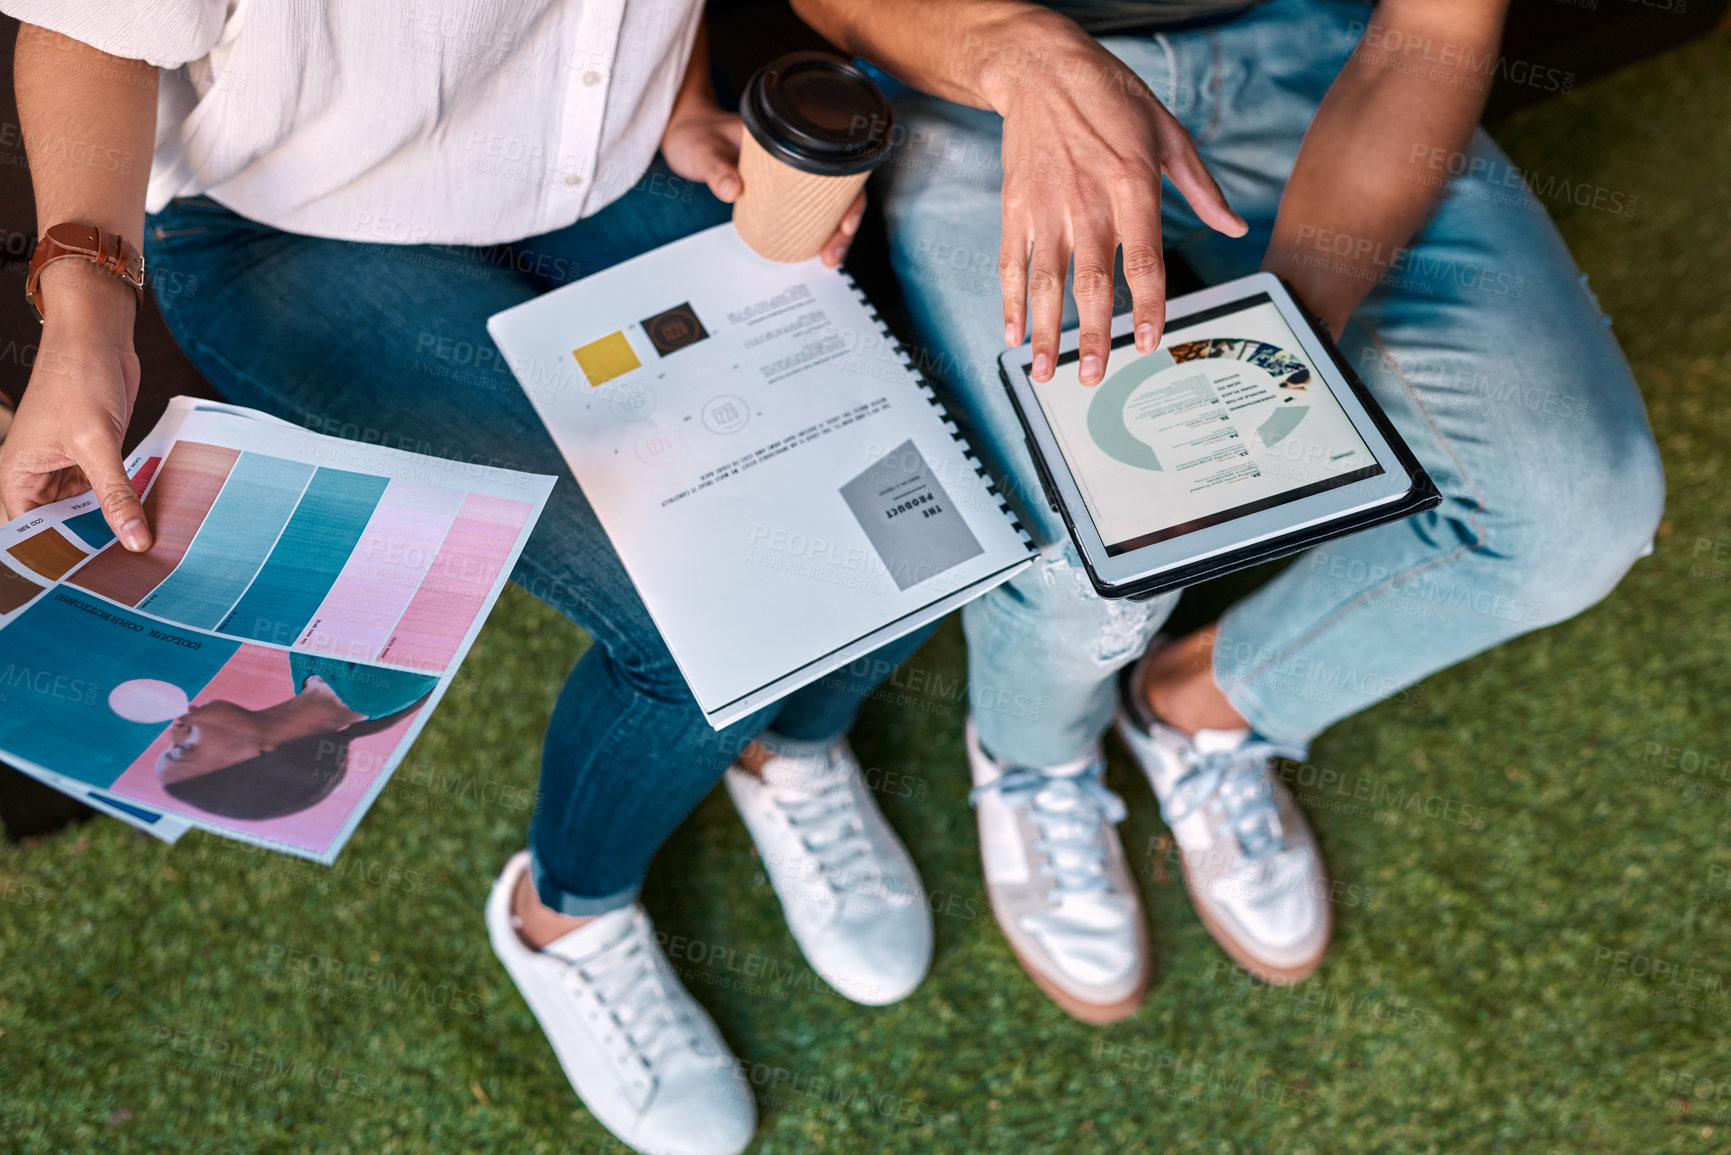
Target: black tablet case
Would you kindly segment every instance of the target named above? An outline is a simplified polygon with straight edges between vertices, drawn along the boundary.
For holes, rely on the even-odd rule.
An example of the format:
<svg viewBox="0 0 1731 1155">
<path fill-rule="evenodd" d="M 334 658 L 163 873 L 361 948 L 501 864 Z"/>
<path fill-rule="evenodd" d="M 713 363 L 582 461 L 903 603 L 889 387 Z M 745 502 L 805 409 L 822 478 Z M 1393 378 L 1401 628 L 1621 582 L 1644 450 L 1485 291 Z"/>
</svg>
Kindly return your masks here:
<svg viewBox="0 0 1731 1155">
<path fill-rule="evenodd" d="M 1314 546 L 1438 507 L 1442 495 L 1373 396 L 1336 347 L 1325 328 L 1299 303 L 1303 316 L 1393 452 L 1396 460 L 1414 481 L 1411 488 L 1400 500 L 1329 523 L 1294 531 L 1252 545 L 1116 587 L 1103 584 L 1082 547 L 1072 519 L 1049 475 L 1044 459 L 1036 447 L 1029 421 L 1000 361 L 1000 377 L 1023 426 L 1026 441 L 1049 505 L 1063 520 L 1094 588 L 1102 597 L 1141 600 L 1293 554 Z"/>
</svg>

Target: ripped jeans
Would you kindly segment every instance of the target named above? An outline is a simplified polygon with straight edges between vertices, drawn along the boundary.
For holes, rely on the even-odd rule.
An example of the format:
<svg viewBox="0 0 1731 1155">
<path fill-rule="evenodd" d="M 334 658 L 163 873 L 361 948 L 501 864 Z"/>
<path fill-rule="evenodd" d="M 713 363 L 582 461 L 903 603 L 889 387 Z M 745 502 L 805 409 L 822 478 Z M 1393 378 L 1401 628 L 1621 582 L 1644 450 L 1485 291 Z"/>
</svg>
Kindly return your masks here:
<svg viewBox="0 0 1731 1155">
<path fill-rule="evenodd" d="M 1033 767 L 1060 765 L 1092 751 L 1109 725 L 1115 709 L 1115 673 L 1139 656 L 1178 600 L 1176 591 L 1143 602 L 1101 598 L 1095 593 L 1073 545 L 1066 543 L 1061 550 L 1051 546 L 1033 567 L 963 608 L 963 622 L 967 638 L 971 714 L 983 745 L 995 756 Z"/>
<path fill-rule="evenodd" d="M 1392 258 L 1350 321 L 1340 346 L 1444 494 L 1441 508 L 1310 550 L 1222 616 L 1212 673 L 1228 699 L 1261 735 L 1296 745 L 1429 675 L 1531 630 L 1569 618 L 1604 597 L 1649 545 L 1663 506 L 1663 476 L 1640 394 L 1611 329 L 1535 193 L 1506 174 L 1516 170 L 1481 129 L 1460 155 L 1437 154 L 1415 169 L 1442 197 L 1418 235 Z M 874 178 L 916 341 L 914 355 L 938 380 L 999 483 L 1044 549 L 1044 560 L 965 608 L 972 714 L 982 742 L 995 756 L 1029 766 L 1056 766 L 1094 750 L 1115 709 L 1115 673 L 1138 656 L 1176 602 L 1172 594 L 1140 604 L 1095 596 L 1057 517 L 1045 506 L 1018 422 L 996 374 L 1003 326 L 999 272 L 1002 121 L 997 116 L 890 85 L 902 144 Z M 1163 239 L 1209 284 L 1255 271 L 1262 262 L 1288 176 L 1316 107 L 1360 41 L 1367 9 L 1345 0 L 1271 0 L 1228 19 L 1164 33 L 1101 38 L 1183 124 L 1250 233 L 1236 241 L 1208 231 L 1169 187 L 1161 205 Z M 1324 262 L 1355 238 L 1316 229 L 1301 259 Z M 1130 304 L 1120 279 L 1118 309 Z"/>
</svg>

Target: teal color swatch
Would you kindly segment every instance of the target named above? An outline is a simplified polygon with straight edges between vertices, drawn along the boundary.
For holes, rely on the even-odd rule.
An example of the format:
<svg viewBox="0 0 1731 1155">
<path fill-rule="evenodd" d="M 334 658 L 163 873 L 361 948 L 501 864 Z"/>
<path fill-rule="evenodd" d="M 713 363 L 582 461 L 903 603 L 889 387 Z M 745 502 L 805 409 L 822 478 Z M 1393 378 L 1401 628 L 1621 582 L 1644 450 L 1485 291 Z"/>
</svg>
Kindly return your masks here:
<svg viewBox="0 0 1731 1155">
<path fill-rule="evenodd" d="M 101 509 L 97 509 L 65 520 L 65 526 L 70 529 L 84 542 L 94 550 L 100 550 L 115 540 L 115 535 L 108 525 Z"/>
<path fill-rule="evenodd" d="M 217 628 L 223 633 L 253 641 L 292 646 L 338 578 L 359 541 L 389 482 L 386 478 L 321 467 L 308 486 L 271 555 L 247 591 Z"/>
<path fill-rule="evenodd" d="M 313 466 L 255 453 L 243 453 L 234 465 L 223 488 L 178 567 L 137 607 L 154 615 L 203 629 L 213 629 L 228 615 L 266 561 L 314 473 Z"/>
</svg>

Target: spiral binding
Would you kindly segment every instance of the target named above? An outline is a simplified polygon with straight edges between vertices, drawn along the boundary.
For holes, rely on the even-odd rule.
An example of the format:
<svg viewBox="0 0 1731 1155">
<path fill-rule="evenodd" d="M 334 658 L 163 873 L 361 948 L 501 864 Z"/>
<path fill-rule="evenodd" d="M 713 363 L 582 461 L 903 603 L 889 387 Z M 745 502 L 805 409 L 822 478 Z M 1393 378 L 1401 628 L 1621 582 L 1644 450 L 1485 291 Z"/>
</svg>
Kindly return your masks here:
<svg viewBox="0 0 1731 1155">
<path fill-rule="evenodd" d="M 937 410 L 944 427 L 954 441 L 961 445 L 964 459 L 972 463 L 976 475 L 984 481 L 984 490 L 995 499 L 1030 552 L 1036 551 L 1037 547 L 1006 498 L 997 488 L 995 482 L 963 434 L 931 382 L 915 363 L 912 357 L 882 318 L 877 309 L 852 276 L 843 268 L 839 273 L 894 352 L 900 356 L 902 365 L 914 379 L 929 404 Z"/>
</svg>

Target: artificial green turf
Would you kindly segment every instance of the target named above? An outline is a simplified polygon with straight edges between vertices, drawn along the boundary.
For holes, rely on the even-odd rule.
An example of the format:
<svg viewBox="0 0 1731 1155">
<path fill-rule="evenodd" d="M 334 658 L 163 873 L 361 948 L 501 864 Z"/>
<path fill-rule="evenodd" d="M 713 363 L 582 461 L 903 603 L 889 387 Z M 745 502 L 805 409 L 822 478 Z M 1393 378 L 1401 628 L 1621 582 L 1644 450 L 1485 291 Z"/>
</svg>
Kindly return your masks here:
<svg viewBox="0 0 1731 1155">
<path fill-rule="evenodd" d="M 855 741 L 939 908 L 935 970 L 916 995 L 890 1009 L 857 1008 L 830 992 L 805 968 L 727 800 L 712 796 L 659 858 L 646 898 L 661 927 L 704 946 L 679 948 L 687 979 L 761 1083 L 760 1151 L 1731 1151 L 1731 847 L 1723 837 L 1731 781 L 1663 767 L 1666 746 L 1731 763 L 1731 460 L 1731 32 L 1719 33 L 1495 127 L 1519 166 L 1639 197 L 1633 215 L 1551 204 L 1636 368 L 1669 469 L 1670 500 L 1656 551 L 1597 609 L 1427 680 L 1416 692 L 1337 726 L 1314 745 L 1312 763 L 1368 788 L 1454 799 L 1459 822 L 1360 800 L 1308 807 L 1342 893 L 1333 952 L 1321 973 L 1294 993 L 1245 983 L 1211 942 L 1171 873 L 1152 869 L 1161 829 L 1148 791 L 1117 752 L 1111 774 L 1132 808 L 1124 830 L 1156 933 L 1158 987 L 1129 1023 L 1093 1030 L 1063 1017 L 1021 972 L 985 909 L 963 767 L 960 636 L 952 623 L 913 660 L 924 686 L 871 703 Z M 454 691 L 333 872 L 194 833 L 168 849 L 103 819 L 0 858 L 0 1148 L 23 1151 L 620 1151 L 582 1109 L 485 940 L 479 909 L 495 871 L 522 843 L 540 733 L 562 673 L 584 645 L 577 631 L 515 590 L 502 601 Z M 1625 977 L 1610 950 L 1675 965 L 1689 985 Z M 339 977 L 307 978 L 308 959 L 335 959 Z"/>
</svg>

